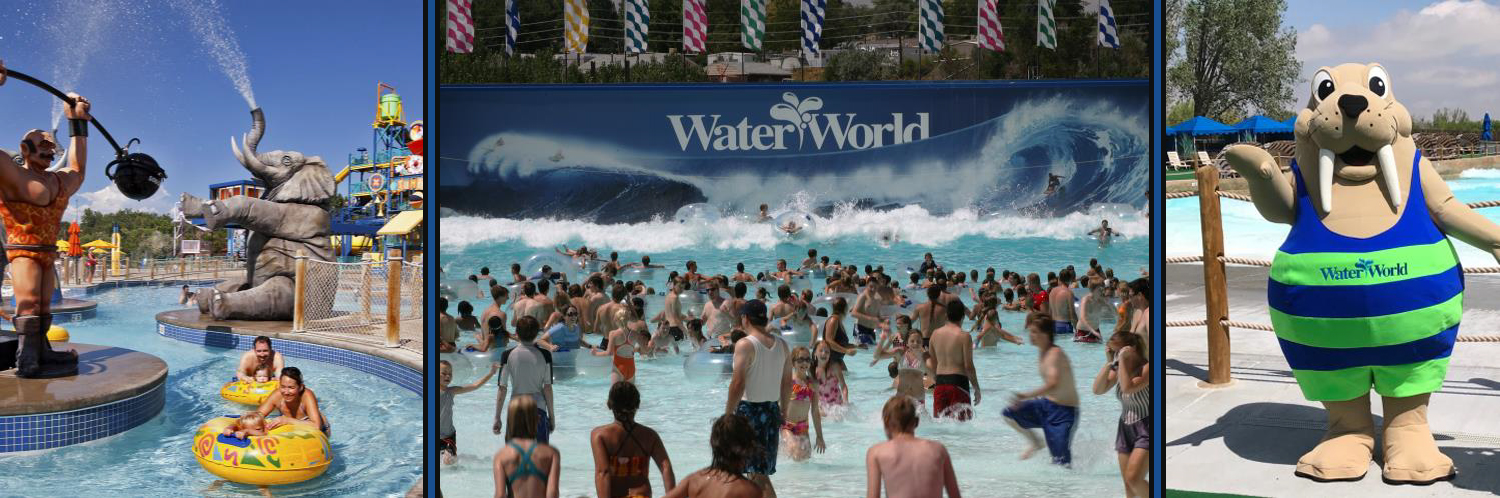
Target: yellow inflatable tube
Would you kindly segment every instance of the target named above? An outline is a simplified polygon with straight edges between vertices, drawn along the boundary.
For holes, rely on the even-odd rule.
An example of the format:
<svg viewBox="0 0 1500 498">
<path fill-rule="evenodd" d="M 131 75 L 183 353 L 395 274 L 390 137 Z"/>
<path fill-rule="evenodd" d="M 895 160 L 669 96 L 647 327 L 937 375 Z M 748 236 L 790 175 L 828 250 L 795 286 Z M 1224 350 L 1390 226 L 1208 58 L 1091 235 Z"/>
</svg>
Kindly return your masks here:
<svg viewBox="0 0 1500 498">
<path fill-rule="evenodd" d="M 238 483 L 257 485 L 277 485 L 301 482 L 318 476 L 326 471 L 333 457 L 327 438 L 321 431 L 307 424 L 291 423 L 277 427 L 268 432 L 267 436 L 252 436 L 242 439 L 221 435 L 224 428 L 233 424 L 238 417 L 226 416 L 212 419 L 199 428 L 193 439 L 192 451 L 196 460 L 204 469 L 221 478 Z"/>
<path fill-rule="evenodd" d="M 277 388 L 278 382 L 274 380 L 261 383 L 247 382 L 232 380 L 221 388 L 220 393 L 223 398 L 232 402 L 258 406 Z"/>
</svg>

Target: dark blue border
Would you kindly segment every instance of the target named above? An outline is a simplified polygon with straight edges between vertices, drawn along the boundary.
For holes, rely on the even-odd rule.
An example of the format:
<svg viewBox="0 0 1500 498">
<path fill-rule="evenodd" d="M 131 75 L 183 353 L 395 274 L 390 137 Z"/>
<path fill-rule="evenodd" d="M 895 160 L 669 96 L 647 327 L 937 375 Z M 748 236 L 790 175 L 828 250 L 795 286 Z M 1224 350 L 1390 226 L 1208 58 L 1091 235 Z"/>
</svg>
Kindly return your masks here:
<svg viewBox="0 0 1500 498">
<path fill-rule="evenodd" d="M 1159 159 L 1150 162 L 1152 197 L 1151 202 L 1151 268 L 1153 292 L 1152 328 L 1155 332 L 1149 335 L 1153 341 L 1151 345 L 1153 358 L 1164 358 L 1164 305 L 1163 261 L 1164 255 L 1164 183 L 1160 165 L 1165 164 L 1165 154 L 1163 148 L 1165 142 L 1164 99 L 1164 66 L 1162 7 L 1161 2 L 1154 2 L 1152 21 L 1153 44 L 1152 59 L 1153 115 L 1152 156 Z M 1153 364 L 1154 406 L 1153 413 L 1159 414 L 1153 418 L 1152 461 L 1150 480 L 1154 496 L 1164 496 L 1165 491 L 1163 441 L 1165 412 L 1163 387 L 1165 382 L 1164 370 Z"/>
<path fill-rule="evenodd" d="M 437 17 L 437 1 L 426 0 L 426 10 L 423 21 L 424 44 L 429 46 L 424 52 L 425 73 L 424 108 L 431 116 L 424 121 L 426 128 L 424 137 L 432 138 L 424 149 L 424 160 L 426 165 L 436 165 L 437 148 L 440 141 L 432 130 L 439 122 L 438 115 L 440 111 L 435 100 L 437 89 L 435 66 L 438 52 L 444 47 L 434 45 Z M 438 496 L 439 491 L 437 474 L 439 466 L 435 450 L 437 438 L 437 398 L 436 394 L 437 362 L 424 361 L 424 391 L 434 395 L 424 397 L 424 470 L 430 469 L 432 474 L 429 479 L 425 470 L 423 480 L 424 496 Z M 436 284 L 431 271 L 438 262 L 437 214 L 440 201 L 436 195 L 438 189 L 426 189 L 425 213 L 426 229 L 424 259 L 425 310 L 436 310 Z M 424 348 L 434 348 L 437 338 L 435 317 L 429 320 L 424 315 L 425 331 Z M 437 167 L 427 170 L 436 178 Z M 436 181 L 424 182 L 424 187 L 435 185 Z M 424 357 L 430 356 L 431 351 L 424 351 Z"/>
</svg>

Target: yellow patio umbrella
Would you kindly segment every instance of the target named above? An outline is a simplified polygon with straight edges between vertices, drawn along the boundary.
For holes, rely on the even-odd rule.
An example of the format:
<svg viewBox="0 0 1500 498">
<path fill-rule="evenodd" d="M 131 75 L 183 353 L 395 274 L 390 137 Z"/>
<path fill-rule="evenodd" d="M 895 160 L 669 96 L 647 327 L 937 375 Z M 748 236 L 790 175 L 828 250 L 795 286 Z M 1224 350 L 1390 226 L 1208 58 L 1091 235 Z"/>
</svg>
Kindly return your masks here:
<svg viewBox="0 0 1500 498">
<path fill-rule="evenodd" d="M 82 245 L 82 247 L 92 249 L 112 249 L 118 247 L 110 243 L 97 239 L 96 240 Z"/>
</svg>

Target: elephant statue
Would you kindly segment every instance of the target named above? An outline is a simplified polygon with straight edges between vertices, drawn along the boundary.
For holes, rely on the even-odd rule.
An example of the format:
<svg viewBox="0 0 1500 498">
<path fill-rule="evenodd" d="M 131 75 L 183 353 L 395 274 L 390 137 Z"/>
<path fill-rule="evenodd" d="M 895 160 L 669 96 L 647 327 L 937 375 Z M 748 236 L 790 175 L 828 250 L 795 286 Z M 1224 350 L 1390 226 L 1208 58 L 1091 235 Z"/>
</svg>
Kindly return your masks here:
<svg viewBox="0 0 1500 498">
<path fill-rule="evenodd" d="M 239 147 L 231 136 L 231 148 L 237 160 L 265 185 L 265 190 L 259 198 L 238 195 L 227 199 L 205 201 L 186 193 L 182 195 L 179 207 L 187 217 L 202 217 L 210 230 L 219 229 L 232 222 L 250 231 L 246 241 L 247 268 L 244 276 L 229 279 L 197 294 L 196 301 L 201 312 L 220 320 L 291 320 L 293 316 L 295 257 L 300 249 L 312 260 L 329 261 L 333 255 L 330 242 L 332 199 L 336 192 L 336 182 L 321 158 L 290 151 L 258 152 L 257 148 L 265 130 L 264 114 L 259 107 L 251 111 L 253 126 Z M 331 306 L 332 293 L 307 292 L 308 309 L 326 309 Z"/>
</svg>

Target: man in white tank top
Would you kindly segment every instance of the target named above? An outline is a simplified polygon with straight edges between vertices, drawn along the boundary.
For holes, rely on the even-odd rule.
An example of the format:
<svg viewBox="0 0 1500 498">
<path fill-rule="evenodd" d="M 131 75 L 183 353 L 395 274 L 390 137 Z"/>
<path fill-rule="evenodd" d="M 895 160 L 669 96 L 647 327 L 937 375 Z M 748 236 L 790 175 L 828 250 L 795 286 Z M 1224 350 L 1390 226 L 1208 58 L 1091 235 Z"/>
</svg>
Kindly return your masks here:
<svg viewBox="0 0 1500 498">
<path fill-rule="evenodd" d="M 745 471 L 752 481 L 761 487 L 766 497 L 777 496 L 768 477 L 775 473 L 780 429 L 785 418 L 784 408 L 789 400 L 792 382 L 790 357 L 788 346 L 784 340 L 765 331 L 768 321 L 766 305 L 759 300 L 749 300 L 740 310 L 741 325 L 748 335 L 735 344 L 732 376 L 725 408 L 726 415 L 736 413 L 748 419 L 755 432 L 760 451 L 750 459 Z"/>
</svg>

